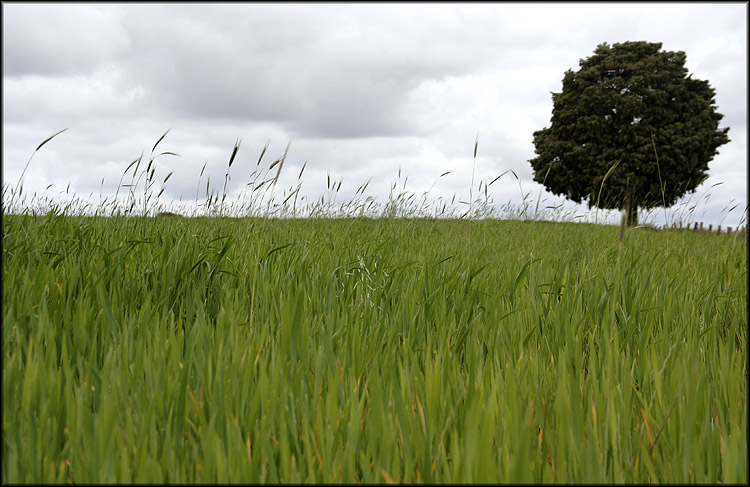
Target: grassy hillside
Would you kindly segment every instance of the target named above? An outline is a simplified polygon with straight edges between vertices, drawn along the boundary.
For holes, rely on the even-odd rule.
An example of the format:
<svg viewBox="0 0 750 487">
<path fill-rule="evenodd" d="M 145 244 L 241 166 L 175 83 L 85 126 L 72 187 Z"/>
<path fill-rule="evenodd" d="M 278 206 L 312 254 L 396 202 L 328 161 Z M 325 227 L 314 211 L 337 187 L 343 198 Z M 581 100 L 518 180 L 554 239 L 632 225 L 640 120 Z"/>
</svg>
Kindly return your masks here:
<svg viewBox="0 0 750 487">
<path fill-rule="evenodd" d="M 747 482 L 747 241 L 741 238 L 676 231 L 629 230 L 621 247 L 617 227 L 569 223 L 411 219 L 309 219 L 82 217 L 47 214 L 3 216 L 3 423 L 2 482 Z"/>
</svg>

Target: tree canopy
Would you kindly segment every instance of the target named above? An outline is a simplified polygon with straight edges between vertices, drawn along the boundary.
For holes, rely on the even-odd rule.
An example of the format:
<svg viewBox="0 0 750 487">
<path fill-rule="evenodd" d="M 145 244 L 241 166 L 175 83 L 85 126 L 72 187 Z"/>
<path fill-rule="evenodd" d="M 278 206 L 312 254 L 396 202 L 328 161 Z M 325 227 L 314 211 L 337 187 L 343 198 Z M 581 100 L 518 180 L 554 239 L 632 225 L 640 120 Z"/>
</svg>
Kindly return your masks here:
<svg viewBox="0 0 750 487">
<path fill-rule="evenodd" d="M 670 207 L 687 192 L 693 192 L 708 176 L 708 164 L 718 152 L 718 147 L 729 142 L 728 128 L 719 129 L 718 125 L 723 116 L 716 111 L 714 90 L 707 81 L 692 78 L 685 67 L 686 56 L 684 52 L 661 51 L 662 44 L 640 41 L 598 45 L 592 56 L 581 60 L 579 71 L 565 71 L 561 93 L 552 93 L 553 106 L 550 126 L 534 132 L 535 157 L 529 161 L 534 171 L 534 179 L 555 194 L 565 196 L 578 203 L 586 200 L 589 207 L 629 210 L 628 224 L 636 224 L 638 208 Z"/>
</svg>

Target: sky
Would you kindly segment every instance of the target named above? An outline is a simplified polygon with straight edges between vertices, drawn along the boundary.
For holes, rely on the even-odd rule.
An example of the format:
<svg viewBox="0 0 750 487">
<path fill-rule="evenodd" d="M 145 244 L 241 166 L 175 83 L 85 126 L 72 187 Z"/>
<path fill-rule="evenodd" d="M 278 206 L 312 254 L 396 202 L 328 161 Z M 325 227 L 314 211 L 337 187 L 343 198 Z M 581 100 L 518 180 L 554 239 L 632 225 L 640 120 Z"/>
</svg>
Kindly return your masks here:
<svg viewBox="0 0 750 487">
<path fill-rule="evenodd" d="M 127 166 L 142 154 L 147 162 L 156 142 L 167 130 L 155 153 L 173 152 L 156 158 L 153 188 L 162 204 L 193 205 L 205 200 L 207 180 L 212 191 L 222 193 L 228 164 L 236 142 L 240 145 L 228 174 L 227 201 L 253 194 L 252 179 L 287 151 L 276 185 L 271 188 L 274 202 L 280 202 L 302 182 L 297 196 L 310 203 L 320 200 L 338 203 L 368 197 L 381 204 L 399 192 L 460 207 L 481 193 L 502 213 L 580 221 L 619 222 L 619 213 L 594 210 L 550 193 L 534 181 L 529 159 L 534 158 L 533 132 L 549 126 L 552 108 L 551 92 L 561 92 L 564 72 L 573 69 L 600 44 L 642 40 L 662 43 L 662 49 L 687 53 L 686 66 L 694 78 L 708 80 L 716 92 L 716 105 L 731 140 L 709 164 L 709 178 L 692 194 L 687 194 L 674 207 L 642 213 L 642 220 L 658 226 L 678 220 L 728 226 L 745 224 L 747 209 L 747 3 L 464 3 L 240 4 L 83 4 L 2 3 L 3 18 L 3 188 L 21 186 L 28 198 L 88 198 L 94 205 L 123 192 L 134 168 L 124 177 Z M 34 153 L 40 142 L 63 129 L 61 133 Z"/>
</svg>

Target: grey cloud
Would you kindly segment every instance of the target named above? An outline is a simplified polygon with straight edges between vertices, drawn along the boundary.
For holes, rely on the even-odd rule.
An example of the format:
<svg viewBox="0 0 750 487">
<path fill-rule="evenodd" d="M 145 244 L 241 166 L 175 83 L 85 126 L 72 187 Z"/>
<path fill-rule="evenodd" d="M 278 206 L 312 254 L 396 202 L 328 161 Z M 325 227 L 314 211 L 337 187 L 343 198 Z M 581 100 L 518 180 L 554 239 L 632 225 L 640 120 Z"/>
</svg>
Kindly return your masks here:
<svg viewBox="0 0 750 487">
<path fill-rule="evenodd" d="M 113 8 L 105 5 L 3 4 L 3 76 L 48 75 L 78 73 L 92 70 L 101 63 L 110 61 L 130 47 L 130 38 L 118 21 Z"/>
<path fill-rule="evenodd" d="M 138 15 L 129 10 L 124 21 L 134 33 L 138 56 L 128 60 L 128 70 L 148 79 L 154 99 L 164 103 L 165 113 L 189 117 L 275 121 L 287 124 L 290 131 L 301 136 L 336 137 L 364 137 L 417 133 L 403 109 L 409 93 L 423 80 L 468 73 L 490 59 L 494 46 L 478 43 L 477 49 L 467 52 L 455 44 L 456 29 L 465 28 L 464 37 L 477 36 L 476 32 L 449 21 L 446 26 L 437 21 L 415 29 L 407 20 L 398 20 L 387 10 L 362 6 L 358 8 L 284 8 L 280 15 L 276 6 L 243 6 L 207 10 L 203 5 L 182 9 L 170 19 L 169 34 L 162 34 L 159 27 L 163 17 L 146 15 L 147 7 Z M 355 25 L 345 15 L 371 15 L 370 21 Z M 442 12 L 440 19 L 449 20 L 450 16 Z M 279 15 L 284 25 L 278 25 Z"/>
</svg>

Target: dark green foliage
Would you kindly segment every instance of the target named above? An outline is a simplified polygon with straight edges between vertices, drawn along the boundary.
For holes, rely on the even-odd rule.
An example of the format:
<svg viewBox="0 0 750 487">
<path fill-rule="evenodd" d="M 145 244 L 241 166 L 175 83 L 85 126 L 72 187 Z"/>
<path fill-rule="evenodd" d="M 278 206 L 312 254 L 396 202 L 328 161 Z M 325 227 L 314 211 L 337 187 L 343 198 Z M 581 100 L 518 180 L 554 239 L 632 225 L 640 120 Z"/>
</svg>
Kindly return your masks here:
<svg viewBox="0 0 750 487">
<path fill-rule="evenodd" d="M 530 160 L 534 173 L 534 179 L 555 194 L 565 196 L 578 203 L 586 200 L 589 206 L 611 209 L 630 209 L 629 223 L 637 223 L 637 209 L 673 205 L 684 194 L 695 190 L 707 176 L 708 166 L 720 146 L 728 142 L 728 128 L 717 128 L 723 116 L 716 112 L 714 90 L 707 81 L 693 79 L 685 67 L 685 52 L 661 51 L 662 44 L 640 41 L 599 45 L 591 57 L 581 60 L 579 71 L 569 70 L 564 74 L 562 92 L 552 93 L 553 107 L 550 127 L 534 132 L 535 158 Z"/>
</svg>

